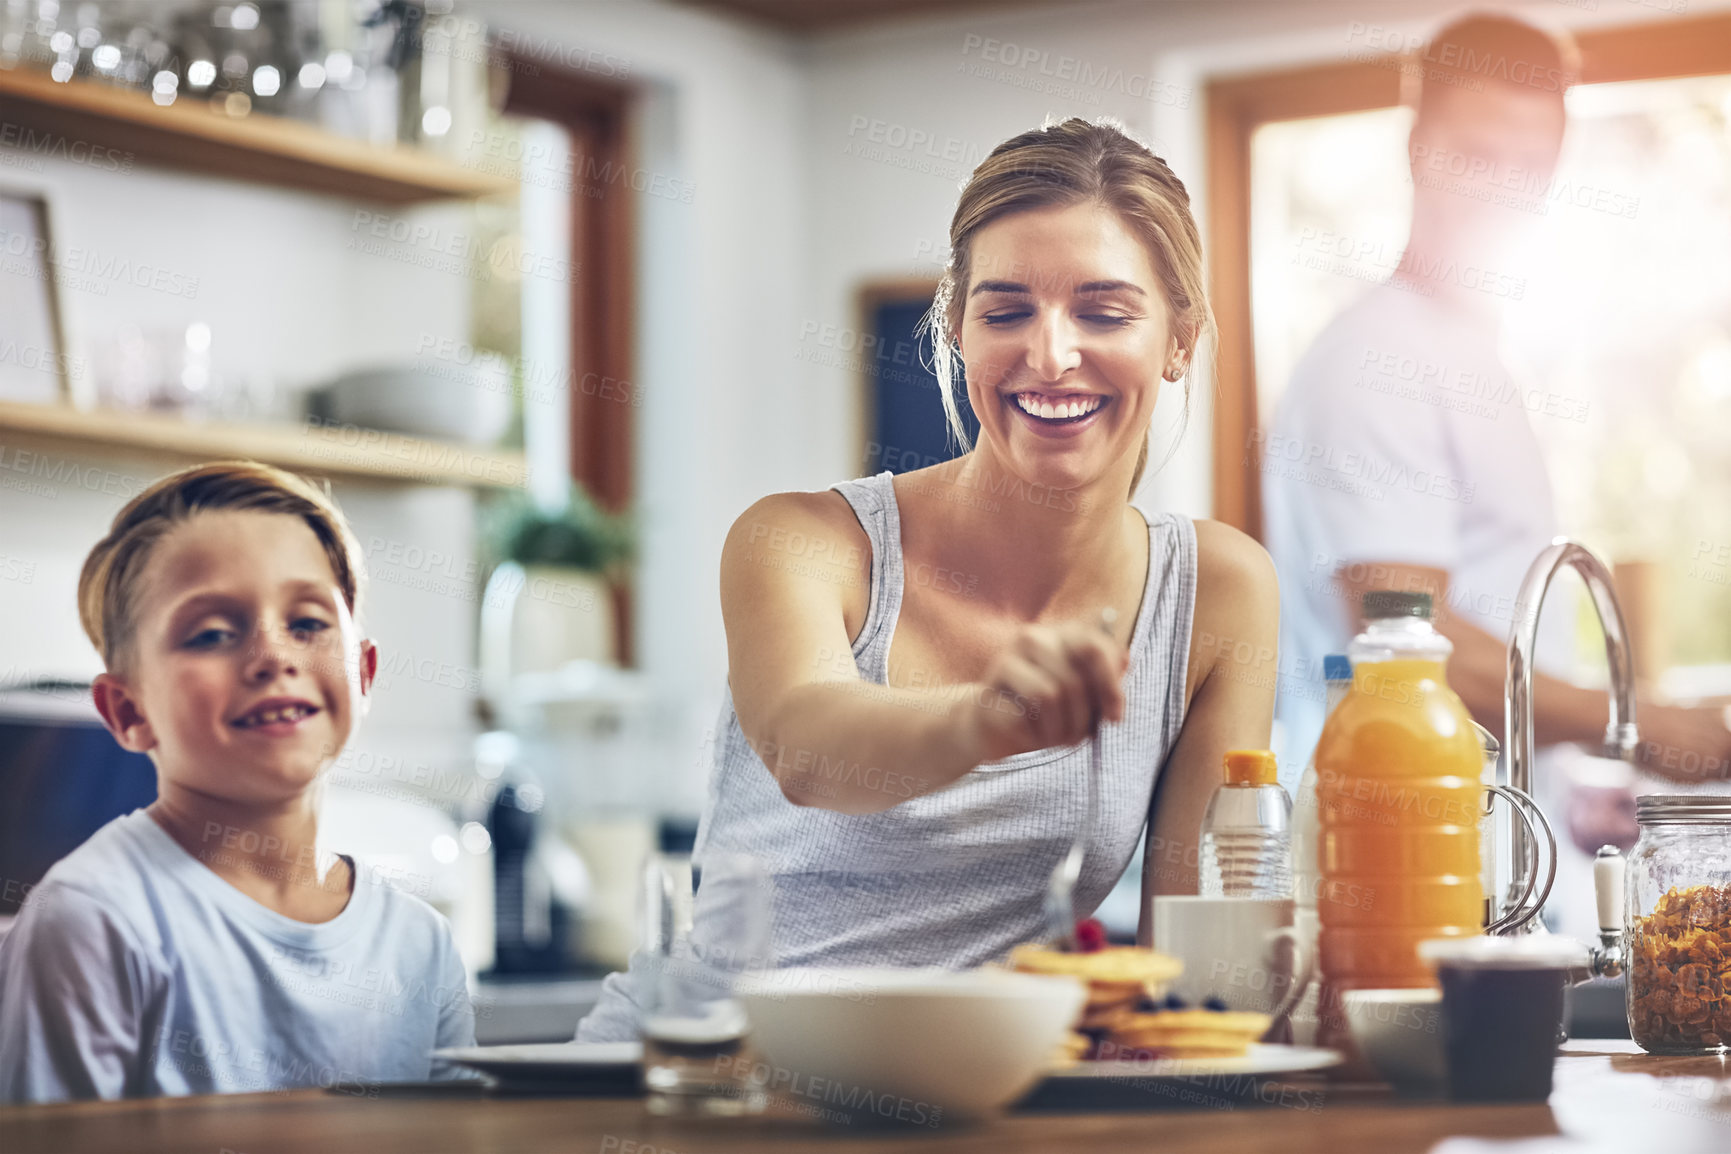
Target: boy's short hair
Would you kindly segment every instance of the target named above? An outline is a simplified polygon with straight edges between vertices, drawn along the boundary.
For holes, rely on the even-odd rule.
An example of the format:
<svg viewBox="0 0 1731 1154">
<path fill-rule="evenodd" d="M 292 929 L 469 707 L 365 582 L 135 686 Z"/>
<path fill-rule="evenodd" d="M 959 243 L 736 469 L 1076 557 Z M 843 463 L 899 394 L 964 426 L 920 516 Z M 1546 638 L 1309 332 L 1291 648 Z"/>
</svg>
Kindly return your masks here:
<svg viewBox="0 0 1731 1154">
<path fill-rule="evenodd" d="M 134 655 L 138 585 L 151 553 L 169 531 L 201 511 L 244 510 L 299 516 L 321 541 L 352 616 L 358 617 L 365 581 L 364 558 L 359 543 L 327 487 L 322 489 L 297 474 L 253 460 L 228 460 L 189 467 L 163 477 L 130 501 L 116 516 L 107 535 L 92 548 L 81 569 L 77 593 L 81 625 L 110 671 L 126 667 Z"/>
</svg>

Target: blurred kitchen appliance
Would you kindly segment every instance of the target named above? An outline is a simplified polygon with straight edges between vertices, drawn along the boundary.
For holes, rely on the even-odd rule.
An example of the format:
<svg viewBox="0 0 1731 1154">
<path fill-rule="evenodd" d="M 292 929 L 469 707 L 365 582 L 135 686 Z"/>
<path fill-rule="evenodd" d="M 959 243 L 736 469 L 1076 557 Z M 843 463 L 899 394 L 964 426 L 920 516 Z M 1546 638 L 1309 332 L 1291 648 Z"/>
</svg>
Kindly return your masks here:
<svg viewBox="0 0 1731 1154">
<path fill-rule="evenodd" d="M 535 859 L 538 819 L 541 803 L 540 790 L 532 785 L 506 785 L 498 790 L 489 809 L 487 825 L 495 855 L 494 888 L 495 929 L 494 970 L 499 973 L 547 973 L 567 969 L 567 951 L 571 938 L 567 925 L 573 912 L 553 899 L 551 878 Z"/>
<path fill-rule="evenodd" d="M 91 702 L 88 683 L 55 680 L 0 691 L 0 815 L 0 918 L 17 914 L 29 892 L 53 864 L 79 846 L 108 821 L 151 803 L 156 797 L 155 767 L 148 757 L 122 749 L 108 732 Z"/>
<path fill-rule="evenodd" d="M 521 741 L 521 765 L 545 789 L 545 824 L 580 854 L 589 875 L 589 899 L 580 919 L 577 941 L 581 958 L 598 966 L 623 967 L 635 942 L 636 886 L 640 864 L 657 848 L 660 822 L 668 804 L 670 769 L 677 764 L 684 731 L 643 675 L 594 661 L 574 661 L 553 672 L 520 674 L 510 681 L 503 706 L 506 722 Z"/>
</svg>

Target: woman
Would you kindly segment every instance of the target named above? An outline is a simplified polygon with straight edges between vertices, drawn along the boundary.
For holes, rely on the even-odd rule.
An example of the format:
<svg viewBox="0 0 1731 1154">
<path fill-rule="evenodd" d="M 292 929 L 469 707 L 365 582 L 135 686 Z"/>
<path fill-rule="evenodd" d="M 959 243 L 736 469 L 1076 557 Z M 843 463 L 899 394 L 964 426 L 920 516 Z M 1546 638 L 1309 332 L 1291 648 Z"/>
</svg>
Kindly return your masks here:
<svg viewBox="0 0 1731 1154">
<path fill-rule="evenodd" d="M 1089 834 L 1076 905 L 1092 911 L 1120 877 L 1147 827 L 1142 940 L 1152 893 L 1195 893 L 1198 826 L 1227 748 L 1267 745 L 1273 708 L 1278 587 L 1268 555 L 1238 530 L 1169 513 L 1146 517 L 1128 502 L 1148 461 L 1150 421 L 1162 384 L 1183 379 L 1212 323 L 1203 290 L 1200 238 L 1182 185 L 1161 160 L 1113 126 L 1074 119 L 1009 139 L 982 162 L 963 191 L 951 225 L 951 260 L 931 314 L 945 411 L 960 438 L 958 386 L 981 423 L 978 442 L 959 458 L 929 468 L 762 499 L 736 522 L 725 545 L 720 583 L 731 670 L 698 852 L 741 851 L 763 859 L 773 879 L 776 964 L 976 966 L 1044 933 L 1042 902 L 1050 874 L 1085 819 L 1090 734 L 1103 717 L 1099 820 Z M 615 975 L 600 1008 L 579 1027 L 580 1041 L 632 1036 L 625 982 Z M 1116 611 L 1109 635 L 1099 625 L 1105 607 Z"/>
</svg>

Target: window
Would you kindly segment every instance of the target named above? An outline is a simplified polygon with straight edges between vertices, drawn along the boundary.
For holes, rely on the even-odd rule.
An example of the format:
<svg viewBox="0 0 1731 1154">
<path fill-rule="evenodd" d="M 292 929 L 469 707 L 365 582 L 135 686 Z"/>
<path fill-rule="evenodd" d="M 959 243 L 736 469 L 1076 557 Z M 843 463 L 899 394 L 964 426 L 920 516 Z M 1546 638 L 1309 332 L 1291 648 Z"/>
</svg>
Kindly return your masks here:
<svg viewBox="0 0 1731 1154">
<path fill-rule="evenodd" d="M 1529 417 L 1546 454 L 1564 530 L 1623 563 L 1650 568 L 1658 584 L 1632 612 L 1663 633 L 1646 650 L 1652 668 L 1731 661 L 1731 451 L 1722 434 L 1731 419 L 1731 76 L 1579 86 L 1569 94 L 1569 132 L 1556 176 L 1546 187 L 1516 187 L 1508 195 L 1535 218 L 1526 253 L 1508 270 L 1518 291 L 1503 303 L 1507 358 L 1520 375 Z M 1267 420 L 1297 360 L 1331 318 L 1398 263 L 1409 221 L 1411 182 L 1404 149 L 1411 113 L 1395 108 L 1263 125 L 1251 146 L 1251 276 L 1257 410 Z"/>
<path fill-rule="evenodd" d="M 1696 666 L 1670 689 L 1720 692 L 1731 668 L 1731 412 L 1731 21 L 1722 16 L 1581 35 L 1585 81 L 1568 96 L 1569 127 L 1558 169 L 1549 186 L 1514 190 L 1535 216 L 1526 253 L 1508 270 L 1522 281 L 1504 305 L 1505 358 L 1521 378 L 1530 419 L 1546 455 L 1563 529 L 1618 562 L 1641 670 Z M 1338 66 L 1220 83 L 1211 90 L 1211 130 L 1210 187 L 1215 304 L 1222 321 L 1221 406 L 1215 429 L 1217 516 L 1257 533 L 1261 527 L 1253 431 L 1270 417 L 1297 360 L 1328 321 L 1399 262 L 1409 223 L 1411 188 L 1405 148 L 1411 112 L 1394 104 L 1394 86 Z M 1236 219 L 1246 236 L 1236 247 L 1219 233 Z M 1596 648 L 1596 628 L 1581 633 Z"/>
</svg>

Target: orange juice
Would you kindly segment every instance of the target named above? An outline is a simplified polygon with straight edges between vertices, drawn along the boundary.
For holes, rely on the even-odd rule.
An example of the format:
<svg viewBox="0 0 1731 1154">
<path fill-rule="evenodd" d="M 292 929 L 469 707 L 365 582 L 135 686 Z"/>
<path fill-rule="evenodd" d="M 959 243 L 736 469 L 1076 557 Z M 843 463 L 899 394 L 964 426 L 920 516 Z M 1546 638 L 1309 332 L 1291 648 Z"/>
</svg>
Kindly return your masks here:
<svg viewBox="0 0 1731 1154">
<path fill-rule="evenodd" d="M 1446 682 L 1445 663 L 1452 646 L 1430 626 L 1428 595 L 1383 593 L 1366 596 L 1367 630 L 1353 644 L 1354 688 L 1328 718 L 1316 749 L 1320 936 L 1319 957 L 1326 999 L 1347 989 L 1433 986 L 1435 976 L 1417 955 L 1417 943 L 1428 938 L 1481 934 L 1484 910 L 1480 868 L 1481 748 L 1467 710 Z"/>
</svg>

